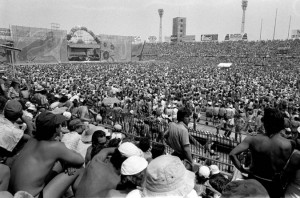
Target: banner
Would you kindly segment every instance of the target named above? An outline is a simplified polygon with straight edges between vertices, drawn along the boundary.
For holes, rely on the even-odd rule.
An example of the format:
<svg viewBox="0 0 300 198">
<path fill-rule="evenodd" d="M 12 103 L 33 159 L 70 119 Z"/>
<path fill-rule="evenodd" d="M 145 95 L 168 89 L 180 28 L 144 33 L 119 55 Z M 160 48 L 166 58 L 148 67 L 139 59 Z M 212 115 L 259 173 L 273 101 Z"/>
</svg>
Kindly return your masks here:
<svg viewBox="0 0 300 198">
<path fill-rule="evenodd" d="M 300 39 L 300 30 L 292 30 L 291 38 L 294 39 Z"/>
<path fill-rule="evenodd" d="M 203 34 L 205 35 L 201 35 L 201 41 L 218 41 L 218 34 Z"/>
<path fill-rule="evenodd" d="M 131 61 L 131 47 L 132 37 L 126 36 L 105 35 L 99 35 L 98 37 L 101 42 L 101 59 L 102 61 L 113 62 L 126 62 Z"/>
<path fill-rule="evenodd" d="M 0 28 L 0 40 L 11 40 L 11 34 L 10 29 L 6 28 Z"/>
<path fill-rule="evenodd" d="M 225 41 L 235 41 L 248 40 L 247 35 L 247 33 L 242 34 L 238 33 L 239 34 L 227 34 L 225 37 Z"/>
<path fill-rule="evenodd" d="M 67 31 L 63 30 L 54 30 L 43 28 L 38 28 L 19 26 L 11 26 L 11 32 L 15 47 L 21 49 L 21 52 L 16 52 L 16 63 L 49 63 L 66 62 L 68 61 L 67 56 L 67 38 L 66 40 Z"/>
<path fill-rule="evenodd" d="M 141 58 L 142 50 L 143 52 L 144 43 L 140 43 L 138 44 L 132 44 L 131 53 L 131 61 L 139 61 Z"/>
</svg>

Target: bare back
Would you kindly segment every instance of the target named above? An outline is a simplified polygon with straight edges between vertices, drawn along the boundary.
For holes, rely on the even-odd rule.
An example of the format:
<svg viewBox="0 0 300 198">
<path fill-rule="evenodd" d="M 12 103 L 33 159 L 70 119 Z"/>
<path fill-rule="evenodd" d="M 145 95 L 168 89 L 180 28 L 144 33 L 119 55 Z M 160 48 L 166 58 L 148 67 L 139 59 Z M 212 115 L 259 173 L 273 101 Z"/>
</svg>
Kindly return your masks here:
<svg viewBox="0 0 300 198">
<path fill-rule="evenodd" d="M 279 134 L 277 134 L 270 138 L 266 136 L 262 135 L 258 135 L 253 137 L 249 146 L 252 156 L 252 163 L 250 169 L 252 173 L 258 176 L 271 179 L 274 175 L 276 173 L 283 169 L 289 157 L 292 152 L 292 146 L 291 141 L 284 138 Z"/>
<path fill-rule="evenodd" d="M 25 145 L 25 146 L 13 164 L 11 170 L 10 187 L 10 191 L 14 193 L 20 190 L 26 191 L 34 196 L 41 192 L 45 184 L 44 182 L 46 177 L 52 169 L 56 161 L 60 160 L 65 161 L 78 166 L 78 165 L 82 164 L 83 158 L 78 154 L 66 148 L 64 144 L 60 142 L 52 141 L 39 141 L 33 138 Z"/>
</svg>

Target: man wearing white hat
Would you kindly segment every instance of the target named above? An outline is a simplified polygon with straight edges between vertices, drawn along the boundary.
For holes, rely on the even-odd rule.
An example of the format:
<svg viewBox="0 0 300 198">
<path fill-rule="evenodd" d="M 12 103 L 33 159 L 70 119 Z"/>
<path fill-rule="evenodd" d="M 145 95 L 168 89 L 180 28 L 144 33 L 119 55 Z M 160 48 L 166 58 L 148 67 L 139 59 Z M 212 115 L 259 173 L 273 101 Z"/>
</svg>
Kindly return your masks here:
<svg viewBox="0 0 300 198">
<path fill-rule="evenodd" d="M 122 163 L 121 170 L 121 181 L 118 185 L 115 191 L 115 189 L 110 190 L 107 197 L 110 198 L 117 197 L 121 198 L 122 197 L 126 197 L 129 192 L 137 188 L 137 186 L 141 187 L 144 178 L 146 167 L 147 169 L 148 163 L 143 157 L 137 156 L 132 156 L 128 158 Z"/>
</svg>

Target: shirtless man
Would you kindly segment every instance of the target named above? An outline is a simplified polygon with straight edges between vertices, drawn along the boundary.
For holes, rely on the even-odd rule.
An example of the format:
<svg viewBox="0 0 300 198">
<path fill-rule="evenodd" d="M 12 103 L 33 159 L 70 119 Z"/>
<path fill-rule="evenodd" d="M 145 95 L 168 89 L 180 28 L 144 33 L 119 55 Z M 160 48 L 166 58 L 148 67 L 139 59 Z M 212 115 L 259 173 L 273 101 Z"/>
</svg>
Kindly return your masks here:
<svg viewBox="0 0 300 198">
<path fill-rule="evenodd" d="M 249 175 L 249 178 L 253 178 L 257 180 L 265 187 L 269 194 L 271 198 L 276 197 L 282 196 L 282 191 L 279 182 L 274 181 L 274 177 L 276 173 L 282 171 L 288 160 L 293 150 L 293 146 L 291 142 L 280 135 L 280 131 L 284 129 L 284 118 L 279 110 L 267 108 L 262 119 L 265 128 L 266 134 L 259 134 L 255 136 L 249 136 L 244 139 L 238 146 L 231 151 L 230 157 L 237 169 Z M 242 165 L 238 159 L 238 155 L 243 152 L 247 151 L 248 149 L 251 151 L 252 163 L 250 167 L 249 171 L 244 169 Z"/>
<path fill-rule="evenodd" d="M 78 108 L 78 113 L 79 119 L 83 122 L 91 122 L 93 120 L 93 116 L 91 112 L 89 111 L 91 108 L 93 104 L 92 101 L 89 100 L 84 103 L 86 104 L 84 104 Z"/>
<path fill-rule="evenodd" d="M 48 184 L 45 183 L 45 179 L 51 171 L 55 163 L 59 161 L 67 167 L 75 167 L 79 168 L 83 165 L 84 161 L 83 157 L 79 154 L 71 150 L 67 149 L 64 143 L 53 140 L 59 135 L 61 127 L 61 123 L 67 119 L 61 115 L 55 115 L 50 112 L 45 111 L 38 116 L 36 120 L 36 132 L 35 137 L 29 140 L 13 164 L 11 170 L 11 175 L 9 187 L 10 192 L 13 194 L 18 191 L 25 191 L 36 197 L 55 198 L 60 198 L 68 188 L 75 180 L 81 171 L 77 171 L 72 175 L 62 173 L 53 178 Z"/>
</svg>

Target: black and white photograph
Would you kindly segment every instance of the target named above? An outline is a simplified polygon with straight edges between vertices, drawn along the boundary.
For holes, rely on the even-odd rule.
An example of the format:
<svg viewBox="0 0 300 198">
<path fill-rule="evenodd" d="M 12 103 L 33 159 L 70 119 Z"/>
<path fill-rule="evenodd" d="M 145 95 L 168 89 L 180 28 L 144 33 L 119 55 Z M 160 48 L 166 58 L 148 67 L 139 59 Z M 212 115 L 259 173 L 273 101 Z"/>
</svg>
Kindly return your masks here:
<svg viewBox="0 0 300 198">
<path fill-rule="evenodd" d="M 0 198 L 230 198 L 300 198 L 300 0 L 76 0 L 0 0 Z"/>
</svg>

